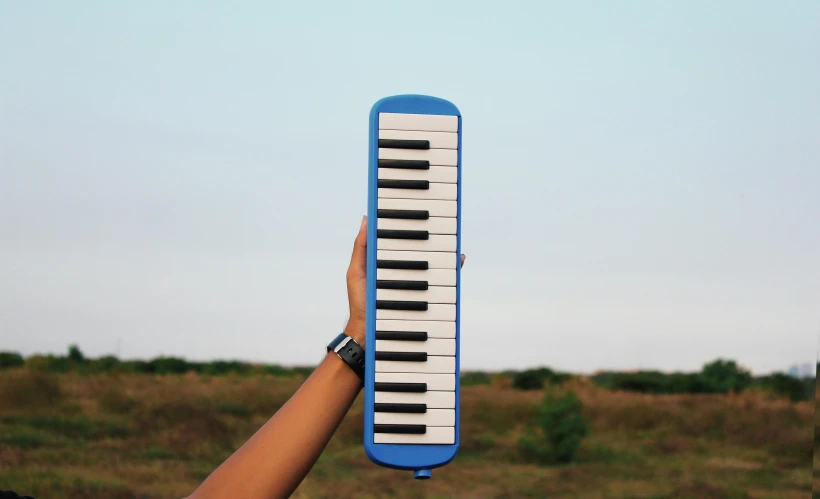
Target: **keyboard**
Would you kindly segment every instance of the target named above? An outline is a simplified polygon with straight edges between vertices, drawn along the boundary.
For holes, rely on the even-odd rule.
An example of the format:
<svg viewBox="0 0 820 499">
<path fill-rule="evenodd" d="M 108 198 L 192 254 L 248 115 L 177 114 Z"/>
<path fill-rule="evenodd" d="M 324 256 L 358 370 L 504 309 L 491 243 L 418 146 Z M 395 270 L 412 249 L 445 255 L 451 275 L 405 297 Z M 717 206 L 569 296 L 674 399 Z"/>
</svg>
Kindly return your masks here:
<svg viewBox="0 0 820 499">
<path fill-rule="evenodd" d="M 436 97 L 417 95 L 400 95 L 379 100 L 371 109 L 369 137 L 367 318 L 365 380 L 365 451 L 372 461 L 382 466 L 414 471 L 416 478 L 429 478 L 433 468 L 445 465 L 455 457 L 459 440 L 459 327 L 461 184 L 461 118 L 459 110 L 450 102 Z"/>
</svg>

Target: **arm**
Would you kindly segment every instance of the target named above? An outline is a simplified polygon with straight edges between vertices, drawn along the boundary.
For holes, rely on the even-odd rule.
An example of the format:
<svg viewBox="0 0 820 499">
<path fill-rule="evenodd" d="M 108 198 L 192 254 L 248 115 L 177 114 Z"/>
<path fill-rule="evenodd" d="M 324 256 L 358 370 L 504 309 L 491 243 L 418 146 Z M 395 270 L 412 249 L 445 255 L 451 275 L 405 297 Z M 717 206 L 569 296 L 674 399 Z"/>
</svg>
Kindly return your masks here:
<svg viewBox="0 0 820 499">
<path fill-rule="evenodd" d="M 316 462 L 361 389 L 361 380 L 335 353 L 330 352 L 286 404 L 241 447 L 221 465 L 190 495 L 188 499 L 216 499 L 240 497 L 244 499 L 267 499 L 288 497 L 298 486 Z M 347 273 L 347 282 L 350 316 L 345 332 L 365 348 L 366 251 L 367 233 L 365 216 L 355 241 L 351 260 Z M 462 254 L 461 265 L 465 261 Z"/>
</svg>

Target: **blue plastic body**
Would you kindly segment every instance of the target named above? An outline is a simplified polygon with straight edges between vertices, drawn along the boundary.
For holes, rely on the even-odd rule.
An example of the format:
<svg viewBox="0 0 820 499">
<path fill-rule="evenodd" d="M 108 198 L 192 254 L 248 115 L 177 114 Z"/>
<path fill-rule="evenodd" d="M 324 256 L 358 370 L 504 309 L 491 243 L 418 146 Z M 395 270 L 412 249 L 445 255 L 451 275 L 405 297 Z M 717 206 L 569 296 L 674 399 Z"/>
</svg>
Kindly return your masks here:
<svg viewBox="0 0 820 499">
<path fill-rule="evenodd" d="M 414 478 L 417 479 L 428 479 L 432 478 L 432 471 L 428 469 L 424 469 L 422 470 L 416 470 L 414 473 Z"/>
<path fill-rule="evenodd" d="M 429 478 L 432 469 L 443 466 L 453 460 L 458 451 L 460 436 L 460 284 L 462 173 L 462 117 L 457 107 L 444 99 L 422 95 L 397 95 L 382 99 L 375 103 L 370 112 L 369 137 L 368 226 L 367 261 L 367 282 L 365 374 L 364 448 L 369 458 L 376 464 L 395 469 L 418 471 L 416 478 Z M 458 116 L 458 131 L 457 250 L 454 256 L 456 260 L 456 325 L 455 394 L 455 439 L 453 445 L 440 445 L 374 444 L 374 407 L 375 357 L 374 351 L 376 319 L 375 299 L 376 295 L 376 252 L 378 177 L 378 115 L 382 113 L 428 114 Z"/>
</svg>

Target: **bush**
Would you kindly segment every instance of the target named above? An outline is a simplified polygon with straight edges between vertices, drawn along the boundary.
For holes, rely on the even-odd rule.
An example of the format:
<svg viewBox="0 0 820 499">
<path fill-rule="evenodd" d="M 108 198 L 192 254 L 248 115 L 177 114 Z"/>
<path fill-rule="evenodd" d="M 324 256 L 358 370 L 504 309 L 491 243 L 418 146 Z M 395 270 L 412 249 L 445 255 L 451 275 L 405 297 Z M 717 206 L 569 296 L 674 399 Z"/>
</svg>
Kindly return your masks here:
<svg viewBox="0 0 820 499">
<path fill-rule="evenodd" d="M 214 362 L 204 364 L 201 369 L 202 374 L 215 375 L 222 375 L 230 373 L 245 374 L 249 373 L 252 369 L 250 364 L 238 361 L 212 361 Z"/>
<path fill-rule="evenodd" d="M 26 359 L 25 366 L 33 370 L 47 372 L 57 372 L 61 373 L 69 371 L 70 365 L 67 357 L 56 356 L 52 355 L 33 355 Z"/>
<path fill-rule="evenodd" d="M 535 390 L 543 388 L 545 383 L 558 384 L 570 378 L 570 374 L 560 373 L 545 367 L 526 370 L 514 373 L 512 379 L 512 386 L 517 389 L 524 390 Z"/>
<path fill-rule="evenodd" d="M 0 369 L 7 368 L 11 368 L 23 366 L 25 363 L 24 359 L 19 353 L 13 352 L 0 351 Z"/>
<path fill-rule="evenodd" d="M 150 361 L 148 368 L 152 373 L 159 374 L 184 374 L 192 370 L 198 370 L 184 359 L 172 357 L 160 357 Z"/>
<path fill-rule="evenodd" d="M 718 359 L 705 365 L 701 372 L 701 376 L 705 384 L 708 391 L 712 393 L 718 393 L 741 392 L 751 384 L 752 380 L 751 374 L 747 371 L 741 368 L 733 361 L 727 361 L 722 359 Z"/>
<path fill-rule="evenodd" d="M 543 388 L 544 381 L 536 372 L 528 370 L 516 373 L 512 379 L 512 387 L 521 390 L 537 390 Z"/>
<path fill-rule="evenodd" d="M 490 375 L 488 373 L 480 371 L 473 372 L 465 372 L 461 374 L 459 383 L 461 387 L 462 386 L 490 385 L 492 380 Z"/>
<path fill-rule="evenodd" d="M 582 403 L 573 391 L 568 391 L 560 395 L 552 392 L 545 394 L 541 404 L 536 407 L 535 421 L 541 435 L 530 435 L 523 437 L 519 440 L 519 448 L 525 458 L 542 464 L 563 463 L 568 463 L 574 460 L 581 443 L 588 431 L 588 425 L 582 413 L 583 407 Z"/>
<path fill-rule="evenodd" d="M 612 374 L 608 382 L 609 388 L 616 390 L 623 390 L 644 393 L 651 393 L 653 394 L 664 393 L 668 391 L 667 378 L 665 374 L 655 371 L 641 371 L 633 373 L 616 373 Z"/>
<path fill-rule="evenodd" d="M 122 364 L 117 357 L 109 355 L 110 356 L 104 356 L 97 359 L 92 359 L 88 361 L 88 367 L 91 372 L 100 373 L 104 373 L 113 372 L 121 370 L 121 366 Z"/>
<path fill-rule="evenodd" d="M 760 385 L 765 388 L 780 396 L 787 396 L 794 402 L 808 400 L 805 383 L 799 379 L 793 377 L 783 373 L 775 373 L 770 375 L 764 376 L 759 379 Z"/>
<path fill-rule="evenodd" d="M 80 364 L 85 362 L 85 357 L 82 353 L 77 345 L 70 345 L 68 352 L 68 357 L 69 361 Z"/>
</svg>

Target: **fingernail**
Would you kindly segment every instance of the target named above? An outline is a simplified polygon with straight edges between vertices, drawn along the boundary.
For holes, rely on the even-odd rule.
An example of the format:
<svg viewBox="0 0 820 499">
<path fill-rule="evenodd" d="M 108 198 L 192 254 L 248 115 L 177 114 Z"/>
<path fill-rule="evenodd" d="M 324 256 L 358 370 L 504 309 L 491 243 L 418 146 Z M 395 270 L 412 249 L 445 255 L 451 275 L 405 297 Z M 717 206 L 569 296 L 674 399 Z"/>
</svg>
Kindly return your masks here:
<svg viewBox="0 0 820 499">
<path fill-rule="evenodd" d="M 363 215 L 361 223 L 360 228 L 365 226 L 366 220 L 366 215 Z"/>
</svg>

